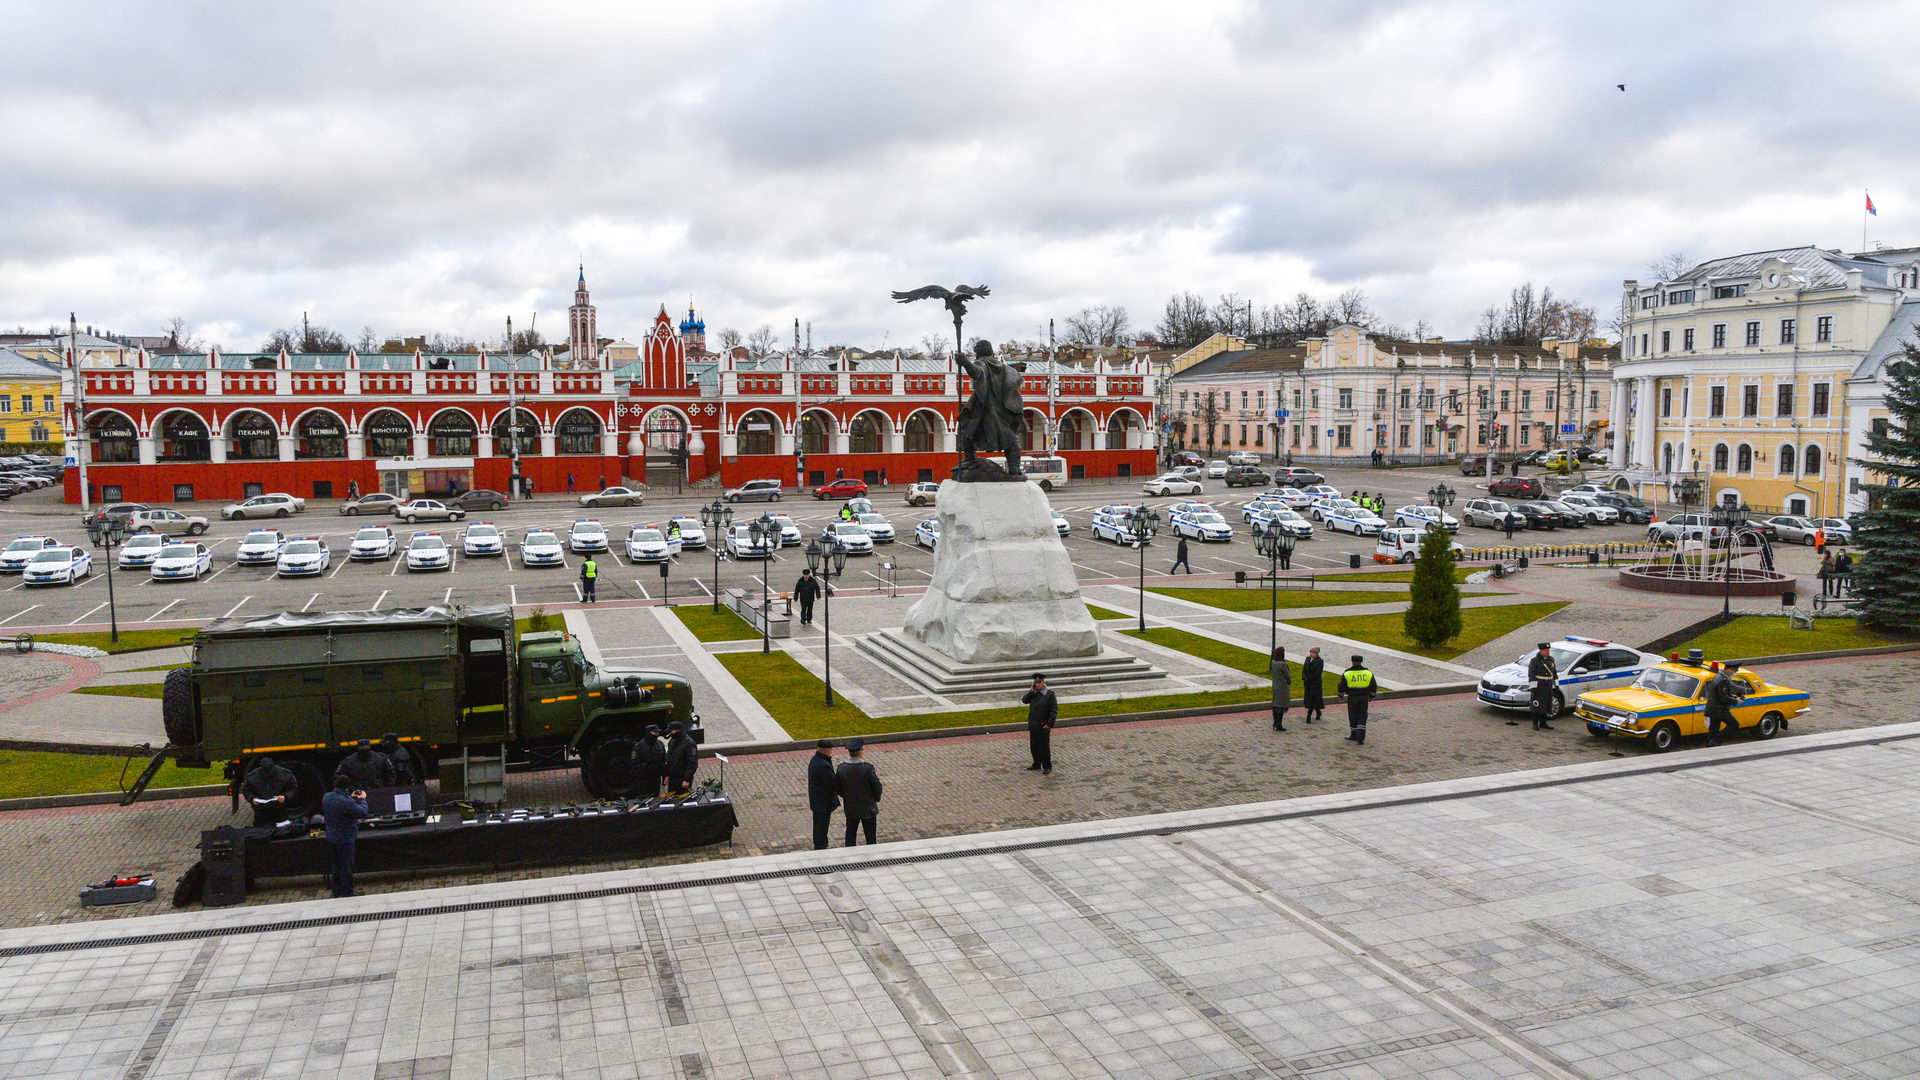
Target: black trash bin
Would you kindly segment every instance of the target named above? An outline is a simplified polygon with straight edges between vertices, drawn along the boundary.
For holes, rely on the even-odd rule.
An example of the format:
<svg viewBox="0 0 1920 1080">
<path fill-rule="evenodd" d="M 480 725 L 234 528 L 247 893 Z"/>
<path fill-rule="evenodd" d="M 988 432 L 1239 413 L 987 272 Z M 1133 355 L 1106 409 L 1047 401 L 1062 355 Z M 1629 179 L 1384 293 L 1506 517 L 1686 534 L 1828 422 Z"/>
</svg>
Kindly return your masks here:
<svg viewBox="0 0 1920 1080">
<path fill-rule="evenodd" d="M 1590 565 L 1598 564 L 1600 560 L 1600 556 L 1598 550 L 1590 550 L 1587 554 L 1588 556 L 1587 560 Z"/>
<path fill-rule="evenodd" d="M 1530 563 L 1530 557 L 1523 555 L 1518 558 L 1517 563 L 1518 566 L 1523 569 L 1529 567 Z"/>
<path fill-rule="evenodd" d="M 1349 565 L 1351 569 L 1357 569 L 1361 568 L 1361 555 L 1349 552 Z"/>
<path fill-rule="evenodd" d="M 1794 589 L 1788 589 L 1782 592 L 1781 601 L 1783 607 L 1792 607 L 1797 605 L 1797 591 Z"/>
</svg>

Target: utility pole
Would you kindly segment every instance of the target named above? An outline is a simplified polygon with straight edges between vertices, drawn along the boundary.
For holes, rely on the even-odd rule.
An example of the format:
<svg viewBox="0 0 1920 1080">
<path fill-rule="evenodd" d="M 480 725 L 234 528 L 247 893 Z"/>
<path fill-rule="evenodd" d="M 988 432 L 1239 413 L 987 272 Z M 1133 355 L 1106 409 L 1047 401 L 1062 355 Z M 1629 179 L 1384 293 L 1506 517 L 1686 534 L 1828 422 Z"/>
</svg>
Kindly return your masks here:
<svg viewBox="0 0 1920 1080">
<path fill-rule="evenodd" d="M 509 362 L 509 403 L 507 433 L 509 441 L 510 471 L 510 492 L 512 497 L 524 497 L 520 460 L 518 431 L 520 424 L 518 408 L 518 365 L 512 349 L 513 334 L 511 315 L 506 319 L 507 343 L 507 355 Z"/>
<path fill-rule="evenodd" d="M 79 496 L 84 517 L 90 513 L 90 492 L 88 474 L 90 447 L 85 401 L 85 385 L 77 344 L 77 316 L 70 311 L 70 368 L 73 390 L 74 434 L 68 445 L 73 446 L 78 473 Z M 107 573 L 113 572 L 110 565 Z"/>
<path fill-rule="evenodd" d="M 308 312 L 303 310 L 302 317 L 302 335 L 301 340 L 295 351 L 306 351 L 307 347 L 307 343 L 310 337 L 310 330 L 308 318 Z"/>
<path fill-rule="evenodd" d="M 1058 427 L 1056 413 L 1055 386 L 1057 379 L 1057 367 L 1054 336 L 1054 320 L 1050 318 L 1047 325 L 1047 411 L 1048 453 L 1055 454 L 1059 453 L 1058 438 Z"/>
</svg>

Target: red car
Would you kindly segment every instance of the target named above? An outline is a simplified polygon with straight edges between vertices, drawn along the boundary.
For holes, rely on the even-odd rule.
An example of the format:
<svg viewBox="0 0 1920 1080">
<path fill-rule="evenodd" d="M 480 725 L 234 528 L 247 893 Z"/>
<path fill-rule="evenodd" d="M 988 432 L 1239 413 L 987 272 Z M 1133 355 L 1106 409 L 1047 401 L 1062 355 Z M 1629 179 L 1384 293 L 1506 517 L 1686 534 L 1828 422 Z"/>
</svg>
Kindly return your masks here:
<svg viewBox="0 0 1920 1080">
<path fill-rule="evenodd" d="M 868 486 L 864 481 L 852 478 L 842 478 L 815 489 L 814 496 L 817 500 L 825 500 L 831 498 L 847 499 L 868 496 Z"/>
<path fill-rule="evenodd" d="M 1527 498 L 1540 498 L 1544 494 L 1541 482 L 1536 477 L 1502 477 L 1491 482 L 1488 489 L 1490 494 L 1496 496 Z"/>
</svg>

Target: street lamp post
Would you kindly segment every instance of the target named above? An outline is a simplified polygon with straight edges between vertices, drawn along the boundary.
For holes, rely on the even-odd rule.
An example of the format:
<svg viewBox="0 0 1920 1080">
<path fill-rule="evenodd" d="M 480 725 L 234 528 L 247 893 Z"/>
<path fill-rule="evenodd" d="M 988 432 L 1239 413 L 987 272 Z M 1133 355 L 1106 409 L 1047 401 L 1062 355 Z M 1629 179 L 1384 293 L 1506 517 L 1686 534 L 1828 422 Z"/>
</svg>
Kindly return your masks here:
<svg viewBox="0 0 1920 1080">
<path fill-rule="evenodd" d="M 1711 513 L 1706 557 L 1710 557 L 1714 530 L 1721 530 L 1726 546 L 1723 569 L 1723 616 L 1730 617 L 1731 584 L 1733 577 L 1734 546 L 1736 542 L 1736 530 L 1746 525 L 1746 514 L 1739 506 L 1723 503 L 1715 505 Z"/>
<path fill-rule="evenodd" d="M 1296 538 L 1276 524 L 1267 522 L 1255 522 L 1254 540 L 1257 553 L 1269 559 L 1270 605 L 1270 633 L 1269 654 L 1277 645 L 1277 575 L 1279 564 L 1283 559 L 1289 562 L 1295 546 Z"/>
<path fill-rule="evenodd" d="M 719 613 L 720 568 L 725 538 L 729 531 L 734 510 L 716 497 L 713 502 L 701 508 L 699 514 L 713 558 L 714 576 L 712 606 L 715 613 Z"/>
<path fill-rule="evenodd" d="M 761 619 L 763 631 L 763 656 L 771 653 L 770 635 L 769 580 L 771 553 L 780 540 L 780 528 L 768 517 L 764 516 L 754 520 L 747 528 L 757 554 L 761 554 L 765 562 L 761 573 L 762 593 Z"/>
<path fill-rule="evenodd" d="M 1145 548 L 1157 531 L 1160 515 L 1155 511 L 1142 507 L 1136 508 L 1128 521 L 1128 533 L 1139 554 L 1139 629 L 1143 634 L 1146 629 L 1145 616 L 1144 564 Z"/>
<path fill-rule="evenodd" d="M 126 518 L 102 516 L 88 528 L 94 545 L 104 550 L 106 566 L 105 573 L 109 598 L 108 605 L 110 613 L 110 641 L 118 643 L 117 607 L 114 585 L 114 574 L 117 566 L 112 551 L 126 538 Z"/>
<path fill-rule="evenodd" d="M 844 545 L 837 540 L 830 541 L 829 546 L 823 547 L 819 540 L 810 540 L 804 552 L 808 569 L 823 580 L 823 665 L 825 673 L 825 704 L 830 707 L 835 704 L 831 679 L 831 598 L 833 591 L 833 580 L 844 574 L 847 555 Z"/>
</svg>

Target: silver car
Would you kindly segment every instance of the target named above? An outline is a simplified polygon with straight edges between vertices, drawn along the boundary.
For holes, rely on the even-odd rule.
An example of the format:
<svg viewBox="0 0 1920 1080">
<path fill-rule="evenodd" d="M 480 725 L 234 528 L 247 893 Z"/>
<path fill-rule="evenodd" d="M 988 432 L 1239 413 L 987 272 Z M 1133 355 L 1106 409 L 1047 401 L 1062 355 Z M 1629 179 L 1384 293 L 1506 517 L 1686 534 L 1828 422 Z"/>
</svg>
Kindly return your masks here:
<svg viewBox="0 0 1920 1080">
<path fill-rule="evenodd" d="M 466 511 L 433 499 L 411 499 L 394 505 L 393 514 L 408 523 L 424 520 L 460 521 L 466 517 Z"/>
</svg>

